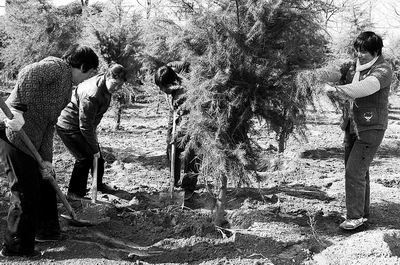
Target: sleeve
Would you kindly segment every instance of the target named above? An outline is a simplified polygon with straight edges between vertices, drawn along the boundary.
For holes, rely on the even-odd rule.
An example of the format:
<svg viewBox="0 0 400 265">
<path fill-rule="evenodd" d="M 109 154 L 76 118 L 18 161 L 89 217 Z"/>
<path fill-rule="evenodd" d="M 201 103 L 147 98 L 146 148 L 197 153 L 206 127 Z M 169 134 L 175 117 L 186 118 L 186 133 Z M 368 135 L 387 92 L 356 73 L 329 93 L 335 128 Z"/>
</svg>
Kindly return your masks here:
<svg viewBox="0 0 400 265">
<path fill-rule="evenodd" d="M 354 99 L 356 98 L 360 98 L 368 96 L 373 94 L 378 91 L 381 87 L 379 80 L 375 77 L 373 76 L 369 76 L 364 79 L 358 82 L 347 84 L 348 85 L 337 86 L 337 88 L 340 92 L 345 94 Z"/>
<path fill-rule="evenodd" d="M 79 115 L 79 127 L 82 134 L 85 138 L 92 150 L 94 154 L 99 152 L 97 139 L 96 134 L 96 130 L 95 119 L 98 108 L 98 102 L 94 97 L 86 96 L 81 99 L 80 98 Z"/>
</svg>

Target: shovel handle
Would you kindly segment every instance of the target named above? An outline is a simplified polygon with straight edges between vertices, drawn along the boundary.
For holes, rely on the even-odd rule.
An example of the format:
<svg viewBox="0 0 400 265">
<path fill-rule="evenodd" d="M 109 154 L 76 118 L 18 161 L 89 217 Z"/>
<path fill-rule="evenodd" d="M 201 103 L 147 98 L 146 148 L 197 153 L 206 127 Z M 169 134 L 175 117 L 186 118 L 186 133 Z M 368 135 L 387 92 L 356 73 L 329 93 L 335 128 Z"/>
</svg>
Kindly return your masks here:
<svg viewBox="0 0 400 265">
<path fill-rule="evenodd" d="M 97 194 L 98 186 L 97 180 L 98 174 L 98 159 L 99 158 L 95 157 L 93 159 L 93 169 L 92 180 L 91 195 L 91 199 L 92 203 L 96 203 L 97 199 Z"/>
<path fill-rule="evenodd" d="M 173 111 L 173 115 L 172 126 L 173 126 L 172 131 L 172 140 L 170 156 L 171 160 L 170 173 L 170 186 L 169 190 L 171 199 L 173 198 L 173 194 L 175 179 L 175 174 L 176 154 L 176 142 L 175 138 L 176 132 L 176 119 L 177 115 L 176 110 Z"/>
<path fill-rule="evenodd" d="M 29 137 L 28 137 L 23 129 L 22 128 L 19 132 L 20 136 L 21 136 L 24 143 L 29 150 L 31 152 L 41 168 L 44 168 L 44 163 L 42 158 L 31 141 Z M 76 215 L 70 204 L 69 204 L 64 195 L 60 189 L 54 178 L 48 178 L 49 181 L 66 208 L 68 212 L 74 220 L 75 218 L 76 220 Z M 13 115 L 11 111 L 4 101 L 0 96 L 0 107 L 8 119 L 12 119 Z"/>
</svg>

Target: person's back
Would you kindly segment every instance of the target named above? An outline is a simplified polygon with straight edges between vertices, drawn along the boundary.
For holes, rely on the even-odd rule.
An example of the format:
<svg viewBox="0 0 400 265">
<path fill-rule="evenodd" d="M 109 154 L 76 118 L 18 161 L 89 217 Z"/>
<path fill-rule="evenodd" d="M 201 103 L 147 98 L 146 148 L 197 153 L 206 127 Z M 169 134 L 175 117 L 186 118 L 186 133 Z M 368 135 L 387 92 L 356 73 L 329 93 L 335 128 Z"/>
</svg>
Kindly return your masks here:
<svg viewBox="0 0 400 265">
<path fill-rule="evenodd" d="M 48 57 L 39 62 L 28 65 L 20 71 L 16 85 L 6 102 L 14 117 L 4 121 L 6 128 L 0 128 L 0 161 L 5 168 L 10 188 L 10 215 L 7 222 L 3 246 L 0 255 L 5 256 L 35 256 L 39 254 L 34 249 L 35 241 L 40 242 L 62 240 L 62 236 L 58 219 L 56 192 L 48 180 L 54 177 L 54 169 L 52 163 L 54 127 L 58 116 L 70 99 L 73 83 L 77 84 L 90 77 L 98 66 L 98 57 L 90 47 L 78 45 L 73 45 L 65 53 L 63 58 Z M 38 162 L 31 154 L 30 150 L 26 148 L 25 142 L 21 137 L 19 132 L 23 128 L 39 153 L 43 161 Z"/>
<path fill-rule="evenodd" d="M 99 74 L 81 83 L 78 87 L 73 90 L 70 102 L 68 104 L 62 111 L 59 117 L 58 116 L 57 126 L 65 129 L 80 131 L 80 120 L 84 119 L 88 112 L 89 112 L 96 117 L 91 126 L 97 127 L 101 120 L 104 114 L 109 108 L 111 100 L 111 95 L 108 91 L 105 85 L 105 74 Z M 95 104 L 97 108 L 89 108 L 89 104 Z"/>
</svg>

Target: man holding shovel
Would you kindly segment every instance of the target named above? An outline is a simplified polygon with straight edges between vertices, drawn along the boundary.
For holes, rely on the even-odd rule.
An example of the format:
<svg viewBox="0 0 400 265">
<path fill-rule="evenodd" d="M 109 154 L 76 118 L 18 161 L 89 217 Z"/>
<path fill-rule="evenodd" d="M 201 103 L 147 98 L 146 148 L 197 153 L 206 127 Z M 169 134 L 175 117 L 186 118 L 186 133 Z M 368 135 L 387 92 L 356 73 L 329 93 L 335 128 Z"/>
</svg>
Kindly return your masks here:
<svg viewBox="0 0 400 265">
<path fill-rule="evenodd" d="M 98 57 L 90 47 L 74 45 L 63 55 L 62 59 L 54 57 L 49 57 L 25 67 L 20 71 L 16 84 L 6 102 L 13 115 L 12 119 L 7 118 L 0 125 L 0 161 L 3 165 L 10 185 L 11 197 L 4 242 L 0 254 L 4 256 L 38 256 L 40 253 L 34 249 L 35 236 L 38 242 L 58 240 L 62 239 L 59 227 L 56 193 L 48 179 L 54 177 L 54 172 L 52 164 L 54 126 L 61 111 L 69 101 L 73 86 L 92 76 L 99 64 Z M 44 161 L 44 168 L 40 167 L 30 150 L 24 143 L 23 135 L 28 137 Z M 17 132 L 24 128 L 23 134 Z"/>
<path fill-rule="evenodd" d="M 113 193 L 113 188 L 103 183 L 104 163 L 100 150 L 96 132 L 97 127 L 101 120 L 104 114 L 108 109 L 110 105 L 112 93 L 117 91 L 126 80 L 126 69 L 121 65 L 115 64 L 108 68 L 107 73 L 99 74 L 82 83 L 73 91 L 71 100 L 61 113 L 57 123 L 57 133 L 76 160 L 72 172 L 68 190 L 67 198 L 74 200 L 81 200 L 86 194 L 86 189 L 88 178 L 89 170 L 97 172 L 97 178 L 94 178 L 98 185 L 97 190 L 106 193 Z"/>
<path fill-rule="evenodd" d="M 154 80 L 159 89 L 168 95 L 170 110 L 168 131 L 167 138 L 167 155 L 170 161 L 171 173 L 175 187 L 181 187 L 185 192 L 185 204 L 190 204 L 197 184 L 197 179 L 199 171 L 200 160 L 192 149 L 188 150 L 183 158 L 183 168 L 184 174 L 181 181 L 181 155 L 185 150 L 185 146 L 188 139 L 184 128 L 177 129 L 183 115 L 188 114 L 180 108 L 185 100 L 185 90 L 181 85 L 181 79 L 170 66 L 162 66 L 156 70 Z"/>
</svg>

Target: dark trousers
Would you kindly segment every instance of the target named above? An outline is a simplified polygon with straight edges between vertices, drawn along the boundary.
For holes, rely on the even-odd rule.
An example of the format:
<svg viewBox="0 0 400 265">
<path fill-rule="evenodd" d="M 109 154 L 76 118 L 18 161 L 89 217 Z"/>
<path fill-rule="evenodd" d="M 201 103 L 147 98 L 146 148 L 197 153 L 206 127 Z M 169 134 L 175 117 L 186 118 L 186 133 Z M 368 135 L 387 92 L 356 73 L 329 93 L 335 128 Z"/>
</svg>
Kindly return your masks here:
<svg viewBox="0 0 400 265">
<path fill-rule="evenodd" d="M 358 132 L 358 136 L 355 134 L 350 134 L 349 131 L 345 131 L 345 136 L 344 140 L 345 148 L 345 183 L 346 199 L 347 219 L 357 219 L 363 217 L 368 218 L 370 211 L 370 188 L 369 167 L 383 139 L 385 131 L 383 130 L 370 130 L 366 131 Z"/>
<path fill-rule="evenodd" d="M 184 190 L 192 192 L 196 189 L 197 181 L 199 172 L 200 164 L 200 160 L 194 151 L 190 149 L 186 155 L 182 157 L 183 152 L 184 154 L 185 147 L 184 143 L 181 143 L 183 137 L 179 137 L 176 143 L 175 162 L 174 182 L 175 186 L 181 186 Z M 171 143 L 167 147 L 167 156 L 170 167 L 171 165 Z M 184 175 L 181 181 L 181 167 L 183 163 L 183 171 Z"/>
<path fill-rule="evenodd" d="M 68 191 L 69 193 L 73 193 L 77 195 L 82 197 L 86 195 L 86 190 L 88 179 L 89 171 L 93 172 L 93 154 L 91 149 L 89 145 L 83 135 L 78 131 L 72 131 L 66 130 L 57 126 L 57 132 L 63 142 L 70 152 L 75 158 L 75 162 L 70 181 Z M 104 160 L 102 154 L 98 160 L 98 166 L 97 173 L 98 171 L 97 182 L 100 188 L 102 183 L 104 172 Z"/>
<path fill-rule="evenodd" d="M 8 141 L 4 130 L 0 130 L 0 163 L 4 166 L 6 175 L 8 179 L 11 193 L 10 204 L 7 220 L 7 225 L 4 242 L 4 246 L 8 251 L 23 254 L 28 254 L 33 252 L 34 246 L 35 235 L 43 233 L 60 233 L 60 228 L 58 220 L 58 215 L 56 194 L 50 183 L 42 178 L 39 170 L 39 166 L 35 159 L 16 148 Z"/>
</svg>

